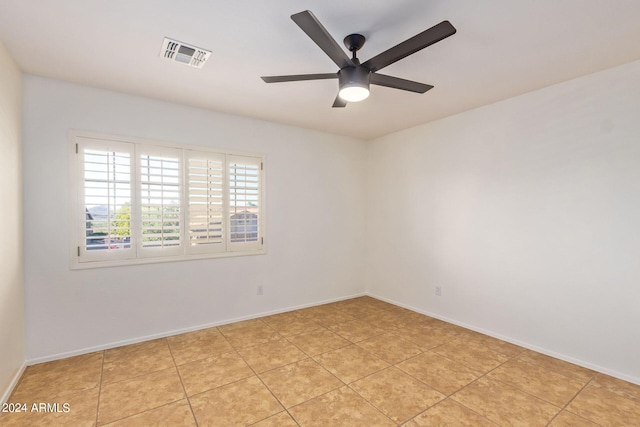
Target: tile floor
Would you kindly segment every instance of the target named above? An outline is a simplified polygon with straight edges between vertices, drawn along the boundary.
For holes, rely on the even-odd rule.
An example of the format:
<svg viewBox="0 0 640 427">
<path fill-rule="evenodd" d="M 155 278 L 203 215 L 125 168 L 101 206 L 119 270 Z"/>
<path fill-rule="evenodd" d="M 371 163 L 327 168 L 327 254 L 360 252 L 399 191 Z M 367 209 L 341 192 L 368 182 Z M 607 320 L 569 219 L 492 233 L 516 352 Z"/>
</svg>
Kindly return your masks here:
<svg viewBox="0 0 640 427">
<path fill-rule="evenodd" d="M 413 426 L 640 426 L 640 387 L 367 297 L 363 297 L 227 325 L 32 366 L 27 369 L 8 403 L 27 403 L 27 413 L 5 413 L 0 416 L 0 426 L 217 426 Z M 30 412 L 33 403 L 59 404 L 58 411 Z"/>
</svg>

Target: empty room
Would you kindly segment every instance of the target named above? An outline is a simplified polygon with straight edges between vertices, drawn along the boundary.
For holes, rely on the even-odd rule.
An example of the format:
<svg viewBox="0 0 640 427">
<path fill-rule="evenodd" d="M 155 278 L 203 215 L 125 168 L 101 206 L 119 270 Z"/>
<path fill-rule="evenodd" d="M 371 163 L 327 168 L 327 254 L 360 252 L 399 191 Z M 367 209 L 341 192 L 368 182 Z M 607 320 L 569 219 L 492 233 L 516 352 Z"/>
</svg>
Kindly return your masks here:
<svg viewBox="0 0 640 427">
<path fill-rule="evenodd" d="M 74 0 L 0 0 L 0 157 L 2 249 L 0 283 L 0 426 L 575 426 L 640 426 L 640 24 L 640 2 L 635 0 L 491 1 L 216 1 L 116 0 L 105 2 Z"/>
</svg>

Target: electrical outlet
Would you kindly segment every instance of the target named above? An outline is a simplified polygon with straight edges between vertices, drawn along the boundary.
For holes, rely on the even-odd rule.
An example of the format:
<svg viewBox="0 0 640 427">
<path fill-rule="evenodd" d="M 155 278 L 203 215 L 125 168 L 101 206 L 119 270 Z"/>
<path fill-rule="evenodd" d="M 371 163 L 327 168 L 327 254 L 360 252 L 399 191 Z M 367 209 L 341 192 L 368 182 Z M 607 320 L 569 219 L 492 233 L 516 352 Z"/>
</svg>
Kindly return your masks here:
<svg viewBox="0 0 640 427">
<path fill-rule="evenodd" d="M 441 286 L 436 286 L 435 289 L 435 295 L 437 296 L 441 296 L 442 294 L 442 290 Z"/>
<path fill-rule="evenodd" d="M 263 295 L 263 286 L 261 285 L 260 284 L 257 288 L 257 295 Z"/>
</svg>

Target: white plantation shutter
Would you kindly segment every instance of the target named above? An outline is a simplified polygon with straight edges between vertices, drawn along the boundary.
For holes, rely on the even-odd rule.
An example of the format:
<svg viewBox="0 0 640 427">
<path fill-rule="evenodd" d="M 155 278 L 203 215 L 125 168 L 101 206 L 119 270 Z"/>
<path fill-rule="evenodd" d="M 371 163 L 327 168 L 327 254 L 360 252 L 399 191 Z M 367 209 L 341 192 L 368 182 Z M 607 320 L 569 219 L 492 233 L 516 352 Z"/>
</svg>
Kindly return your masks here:
<svg viewBox="0 0 640 427">
<path fill-rule="evenodd" d="M 257 254 L 265 253 L 263 242 L 265 220 L 264 216 L 263 171 L 262 157 L 210 151 L 206 148 L 179 147 L 139 140 L 72 131 L 72 147 L 74 181 L 78 187 L 73 192 L 72 269 L 203 258 Z"/>
<path fill-rule="evenodd" d="M 79 227 L 78 258 L 82 261 L 91 261 L 109 259 L 125 259 L 135 256 L 131 247 L 131 214 L 133 170 L 132 166 L 134 148 L 132 144 L 86 138 L 78 138 L 77 147 L 78 164 L 79 168 L 78 175 L 81 179 L 78 196 L 79 204 Z"/>
<path fill-rule="evenodd" d="M 182 252 L 182 237 L 181 174 L 182 150 L 172 148 L 145 146 L 139 146 L 137 151 L 139 186 L 139 206 L 140 220 L 138 232 L 138 252 L 140 257 L 177 255 Z"/>
<path fill-rule="evenodd" d="M 187 253 L 205 253 L 220 252 L 225 250 L 224 216 L 224 190 L 225 156 L 221 154 L 202 152 L 186 151 L 185 157 L 188 212 L 187 236 L 188 240 Z"/>
<path fill-rule="evenodd" d="M 227 160 L 228 186 L 228 251 L 242 251 L 259 249 L 262 243 L 261 216 L 261 176 L 262 162 L 260 158 L 244 156 L 228 155 Z"/>
</svg>

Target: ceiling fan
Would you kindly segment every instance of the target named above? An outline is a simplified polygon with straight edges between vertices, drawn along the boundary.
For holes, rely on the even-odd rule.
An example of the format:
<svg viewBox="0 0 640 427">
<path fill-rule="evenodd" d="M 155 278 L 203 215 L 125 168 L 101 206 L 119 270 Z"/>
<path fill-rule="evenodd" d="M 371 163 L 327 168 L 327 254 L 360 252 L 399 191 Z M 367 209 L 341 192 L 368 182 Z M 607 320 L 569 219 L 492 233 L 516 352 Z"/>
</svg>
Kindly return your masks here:
<svg viewBox="0 0 640 427">
<path fill-rule="evenodd" d="M 341 69 L 336 73 L 306 74 L 299 75 L 265 76 L 261 78 L 267 83 L 272 83 L 311 80 L 332 79 L 338 78 L 339 84 L 339 92 L 332 107 L 345 107 L 348 102 L 357 102 L 366 99 L 369 95 L 369 88 L 371 84 L 418 93 L 424 93 L 434 86 L 377 73 L 379 70 L 456 33 L 456 30 L 450 22 L 446 20 L 412 37 L 385 51 L 361 64 L 355 53 L 365 44 L 365 37 L 360 34 L 351 34 L 345 37 L 344 42 L 346 47 L 352 54 L 351 59 L 309 10 L 293 14 L 291 18 L 330 58 Z"/>
</svg>

